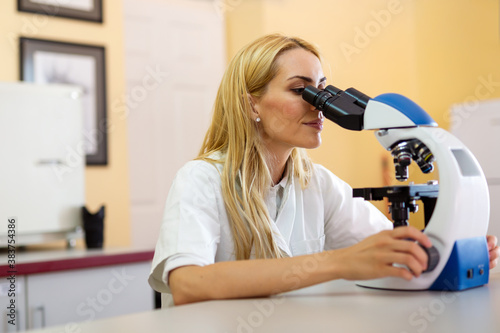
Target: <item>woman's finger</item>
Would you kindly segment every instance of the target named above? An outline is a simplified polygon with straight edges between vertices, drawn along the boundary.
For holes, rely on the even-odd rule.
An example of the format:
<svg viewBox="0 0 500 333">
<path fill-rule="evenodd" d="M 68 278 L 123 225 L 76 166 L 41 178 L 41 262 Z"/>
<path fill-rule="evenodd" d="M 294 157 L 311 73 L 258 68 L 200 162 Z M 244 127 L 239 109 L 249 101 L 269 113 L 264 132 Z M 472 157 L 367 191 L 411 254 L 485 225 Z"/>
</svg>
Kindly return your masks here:
<svg viewBox="0 0 500 333">
<path fill-rule="evenodd" d="M 412 255 L 418 262 L 424 271 L 427 267 L 428 263 L 428 256 L 421 246 L 415 242 L 403 240 L 399 240 L 394 242 L 393 246 L 393 250 L 399 253 L 404 253 Z"/>
<path fill-rule="evenodd" d="M 399 227 L 395 229 L 394 230 L 394 235 L 396 238 L 403 239 L 410 239 L 418 242 L 422 245 L 428 248 L 432 246 L 432 244 L 429 238 L 424 233 L 412 226 L 409 226 L 405 227 Z"/>
<path fill-rule="evenodd" d="M 385 276 L 397 277 L 402 278 L 406 280 L 411 280 L 414 276 L 408 269 L 401 267 L 393 266 L 391 266 L 386 269 Z"/>
<path fill-rule="evenodd" d="M 497 245 L 498 240 L 496 236 L 492 235 L 488 235 L 486 236 L 488 247 L 489 251 L 490 250 L 494 249 Z"/>
<path fill-rule="evenodd" d="M 500 247 L 498 246 L 497 246 L 489 251 L 490 263 L 490 269 L 492 269 L 496 267 L 499 261 L 500 255 Z"/>
</svg>

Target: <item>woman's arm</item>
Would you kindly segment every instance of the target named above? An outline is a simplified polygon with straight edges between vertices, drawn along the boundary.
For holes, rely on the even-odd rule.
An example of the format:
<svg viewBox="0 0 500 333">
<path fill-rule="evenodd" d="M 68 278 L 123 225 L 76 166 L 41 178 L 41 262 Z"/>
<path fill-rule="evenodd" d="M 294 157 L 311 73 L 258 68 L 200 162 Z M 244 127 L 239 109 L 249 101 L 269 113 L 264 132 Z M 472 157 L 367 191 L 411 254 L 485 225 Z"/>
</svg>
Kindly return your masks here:
<svg viewBox="0 0 500 333">
<path fill-rule="evenodd" d="M 278 259 L 264 259 L 221 262 L 205 266 L 183 266 L 172 271 L 169 276 L 169 285 L 176 305 L 214 299 L 223 299 L 268 296 L 305 287 L 335 279 L 362 280 L 391 276 L 403 278 L 409 280 L 414 276 L 418 277 L 427 267 L 427 256 L 421 247 L 416 243 L 407 240 L 412 239 L 427 247 L 431 246 L 430 240 L 423 233 L 412 227 L 401 227 L 393 230 L 383 231 L 366 239 L 355 245 L 344 249 L 326 251 L 321 253 Z M 404 265 L 410 268 L 394 267 L 393 263 Z"/>
</svg>

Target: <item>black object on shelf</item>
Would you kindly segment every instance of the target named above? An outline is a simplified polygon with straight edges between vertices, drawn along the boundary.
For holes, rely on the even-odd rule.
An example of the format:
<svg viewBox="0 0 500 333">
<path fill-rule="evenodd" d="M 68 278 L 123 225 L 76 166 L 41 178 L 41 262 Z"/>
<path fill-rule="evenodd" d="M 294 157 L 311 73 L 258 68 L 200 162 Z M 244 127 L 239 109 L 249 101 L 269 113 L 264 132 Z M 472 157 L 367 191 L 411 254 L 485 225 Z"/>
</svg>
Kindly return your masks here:
<svg viewBox="0 0 500 333">
<path fill-rule="evenodd" d="M 104 229 L 105 206 L 101 206 L 101 208 L 95 213 L 90 213 L 86 207 L 82 207 L 83 227 L 85 234 L 85 241 L 87 249 L 97 249 L 103 247 Z"/>
</svg>

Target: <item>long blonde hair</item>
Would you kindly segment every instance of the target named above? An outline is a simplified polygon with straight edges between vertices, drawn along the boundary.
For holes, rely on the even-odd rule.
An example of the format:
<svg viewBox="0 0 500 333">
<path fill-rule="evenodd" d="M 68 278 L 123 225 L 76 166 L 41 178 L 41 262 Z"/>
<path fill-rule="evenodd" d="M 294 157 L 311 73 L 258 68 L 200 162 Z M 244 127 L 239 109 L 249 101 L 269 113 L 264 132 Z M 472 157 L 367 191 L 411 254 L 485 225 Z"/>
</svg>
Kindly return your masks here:
<svg viewBox="0 0 500 333">
<path fill-rule="evenodd" d="M 285 256 L 274 240 L 269 213 L 265 201 L 265 197 L 271 185 L 271 177 L 266 162 L 266 156 L 256 124 L 251 117 L 251 105 L 248 95 L 258 98 L 264 95 L 268 84 L 276 75 L 278 71 L 277 58 L 288 50 L 302 48 L 311 52 L 319 58 L 319 53 L 314 46 L 301 39 L 287 37 L 277 34 L 263 36 L 240 50 L 229 64 L 223 77 L 215 101 L 213 118 L 204 140 L 198 158 L 213 163 L 223 163 L 221 176 L 223 196 L 233 235 L 236 260 L 249 259 L 254 248 L 256 258 L 277 258 Z M 290 157 L 293 167 L 292 175 L 298 178 L 302 187 L 306 188 L 311 176 L 312 164 L 304 149 L 294 147 Z M 224 160 L 215 160 L 209 157 L 216 152 L 222 153 Z"/>
</svg>

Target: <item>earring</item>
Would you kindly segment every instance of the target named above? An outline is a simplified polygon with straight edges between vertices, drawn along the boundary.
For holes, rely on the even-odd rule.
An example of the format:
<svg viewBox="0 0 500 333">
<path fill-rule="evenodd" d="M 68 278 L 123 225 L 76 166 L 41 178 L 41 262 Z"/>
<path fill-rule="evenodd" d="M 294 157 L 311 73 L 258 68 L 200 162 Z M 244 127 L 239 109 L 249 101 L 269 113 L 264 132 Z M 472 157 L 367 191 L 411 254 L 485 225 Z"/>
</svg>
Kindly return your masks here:
<svg viewBox="0 0 500 333">
<path fill-rule="evenodd" d="M 255 121 L 258 123 L 262 120 L 261 119 L 260 117 L 257 117 Z"/>
</svg>

